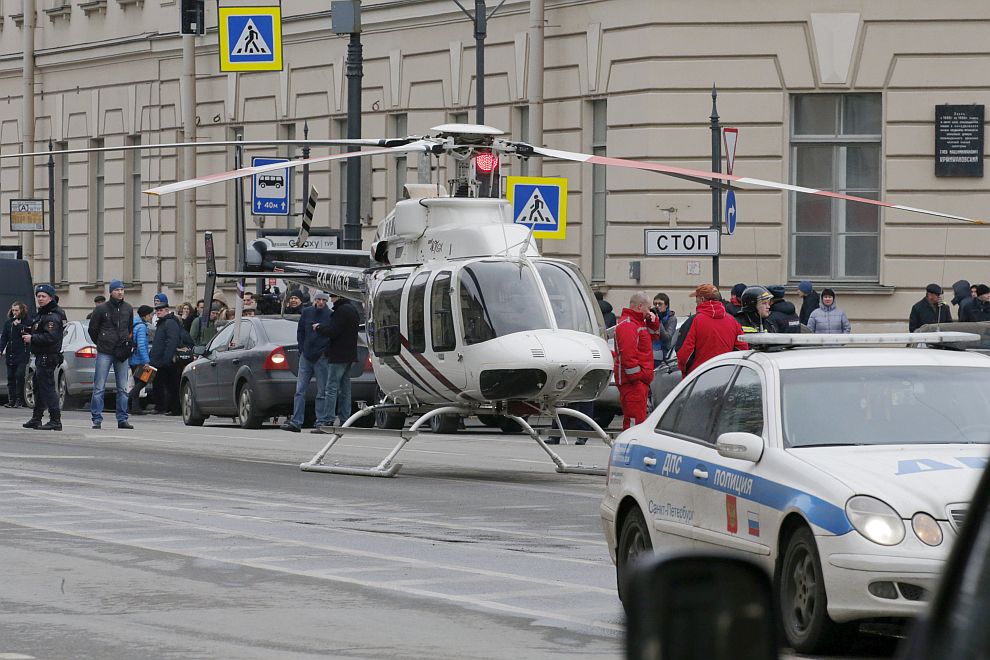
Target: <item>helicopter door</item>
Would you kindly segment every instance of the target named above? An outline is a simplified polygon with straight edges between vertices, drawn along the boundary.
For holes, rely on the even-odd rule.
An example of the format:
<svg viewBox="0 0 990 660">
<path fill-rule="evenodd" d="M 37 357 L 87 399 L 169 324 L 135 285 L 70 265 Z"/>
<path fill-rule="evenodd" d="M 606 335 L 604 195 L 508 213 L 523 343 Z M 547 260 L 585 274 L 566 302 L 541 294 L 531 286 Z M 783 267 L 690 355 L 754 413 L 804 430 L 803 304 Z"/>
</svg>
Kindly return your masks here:
<svg viewBox="0 0 990 660">
<path fill-rule="evenodd" d="M 432 354 L 425 355 L 439 373 L 433 375 L 446 389 L 458 394 L 467 384 L 464 362 L 455 354 L 457 347 L 457 339 L 454 322 L 452 294 L 452 272 L 442 271 L 436 275 L 430 288 L 429 305 L 429 327 L 430 337 L 429 346 Z"/>
</svg>

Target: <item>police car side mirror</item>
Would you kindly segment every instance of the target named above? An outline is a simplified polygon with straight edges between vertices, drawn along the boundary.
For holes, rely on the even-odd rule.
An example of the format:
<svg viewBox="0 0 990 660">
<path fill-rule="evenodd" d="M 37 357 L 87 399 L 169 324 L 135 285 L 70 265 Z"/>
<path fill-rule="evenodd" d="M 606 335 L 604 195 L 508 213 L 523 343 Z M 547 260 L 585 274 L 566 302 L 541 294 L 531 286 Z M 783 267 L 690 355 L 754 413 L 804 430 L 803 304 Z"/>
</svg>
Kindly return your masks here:
<svg viewBox="0 0 990 660">
<path fill-rule="evenodd" d="M 769 576 L 763 568 L 746 559 L 710 553 L 652 557 L 641 562 L 632 570 L 626 587 L 629 595 L 627 630 L 627 659 L 632 660 L 693 660 L 700 657 L 709 660 L 779 660 L 779 646 L 773 593 Z"/>
<path fill-rule="evenodd" d="M 739 459 L 757 463 L 762 456 L 765 444 L 762 437 L 746 432 L 730 432 L 719 435 L 716 442 L 716 451 L 723 457 Z"/>
</svg>

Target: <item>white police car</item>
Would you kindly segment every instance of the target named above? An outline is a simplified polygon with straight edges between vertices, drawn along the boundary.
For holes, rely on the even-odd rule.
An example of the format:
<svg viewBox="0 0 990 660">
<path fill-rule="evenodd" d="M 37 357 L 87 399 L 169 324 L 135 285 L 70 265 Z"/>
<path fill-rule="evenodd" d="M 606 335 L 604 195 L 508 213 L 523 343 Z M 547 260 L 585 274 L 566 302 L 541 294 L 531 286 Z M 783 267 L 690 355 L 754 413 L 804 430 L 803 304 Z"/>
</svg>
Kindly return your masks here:
<svg viewBox="0 0 990 660">
<path fill-rule="evenodd" d="M 858 620 L 879 617 L 903 617 L 918 613 L 935 585 L 990 451 L 990 357 L 973 353 L 903 347 L 906 343 L 958 341 L 960 332 L 905 335 L 762 335 L 752 342 L 806 344 L 808 349 L 732 352 L 710 360 L 693 372 L 639 425 L 619 435 L 613 446 L 601 514 L 620 589 L 631 561 L 641 552 L 722 548 L 747 555 L 765 565 L 774 577 L 787 641 L 798 652 L 816 652 L 849 638 Z M 900 347 L 818 348 L 830 344 L 896 344 Z"/>
</svg>

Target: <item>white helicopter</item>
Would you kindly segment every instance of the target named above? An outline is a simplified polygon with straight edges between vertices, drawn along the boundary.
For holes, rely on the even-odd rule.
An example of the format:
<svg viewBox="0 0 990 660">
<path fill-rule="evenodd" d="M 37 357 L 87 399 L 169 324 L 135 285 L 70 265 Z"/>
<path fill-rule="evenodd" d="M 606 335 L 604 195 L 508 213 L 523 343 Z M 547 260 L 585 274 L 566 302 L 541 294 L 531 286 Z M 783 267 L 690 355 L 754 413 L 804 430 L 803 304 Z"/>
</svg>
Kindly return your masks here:
<svg viewBox="0 0 990 660">
<path fill-rule="evenodd" d="M 207 234 L 208 298 L 217 278 L 280 277 L 364 303 L 368 313 L 367 332 L 374 371 L 383 396 L 376 405 L 357 411 L 339 427 L 330 429 L 331 438 L 311 460 L 301 465 L 302 470 L 391 478 L 402 467 L 394 458 L 424 424 L 434 419 L 433 428 L 445 433 L 456 429 L 460 416 L 497 416 L 515 423 L 534 439 L 553 461 L 558 472 L 604 474 L 604 467 L 567 464 L 526 421 L 527 414 L 552 416 L 563 434 L 562 414 L 578 418 L 609 446 L 611 437 L 587 415 L 564 406 L 568 403 L 594 400 L 607 387 L 613 364 L 601 314 L 588 283 L 572 262 L 541 257 L 529 227 L 513 223 L 511 204 L 499 196 L 498 162 L 499 155 L 536 156 L 656 171 L 710 185 L 711 179 L 825 196 L 982 224 L 979 220 L 759 179 L 549 149 L 502 139 L 500 130 L 482 125 L 451 124 L 435 127 L 431 136 L 386 140 L 358 140 L 358 144 L 380 148 L 246 168 L 152 188 L 146 194 L 161 195 L 287 167 L 376 154 L 417 152 L 452 155 L 456 164 L 449 193 L 440 184 L 406 184 L 406 196 L 379 224 L 370 255 L 357 251 L 323 251 L 277 248 L 260 238 L 248 250 L 246 272 L 217 273 L 211 235 Z M 375 414 L 378 427 L 399 432 L 399 443 L 374 467 L 327 464 L 326 456 L 345 431 L 363 416 Z M 417 416 L 409 428 L 403 429 L 409 415 Z"/>
</svg>

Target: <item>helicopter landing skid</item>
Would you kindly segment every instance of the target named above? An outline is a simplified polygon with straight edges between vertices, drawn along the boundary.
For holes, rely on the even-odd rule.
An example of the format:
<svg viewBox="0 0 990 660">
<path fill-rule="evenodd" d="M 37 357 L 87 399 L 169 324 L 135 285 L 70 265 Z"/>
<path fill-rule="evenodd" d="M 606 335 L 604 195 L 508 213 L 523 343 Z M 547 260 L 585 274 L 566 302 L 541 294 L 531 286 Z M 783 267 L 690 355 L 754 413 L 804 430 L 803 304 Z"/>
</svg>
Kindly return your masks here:
<svg viewBox="0 0 990 660">
<path fill-rule="evenodd" d="M 512 415 L 506 416 L 518 423 L 530 437 L 534 439 L 547 454 L 553 462 L 558 473 L 565 473 L 599 475 L 605 476 L 608 468 L 597 466 L 586 466 L 580 463 L 576 464 L 569 464 L 563 460 L 525 420 L 518 416 Z M 610 447 L 612 446 L 612 439 L 594 420 L 581 412 L 567 408 L 557 408 L 552 411 L 552 416 L 556 419 L 560 434 L 561 441 L 566 443 L 567 439 L 565 430 L 560 421 L 560 415 L 575 417 L 589 425 L 593 432 L 598 434 L 605 444 Z"/>
<path fill-rule="evenodd" d="M 351 427 L 355 421 L 374 412 L 377 406 L 371 406 L 360 410 L 347 419 L 341 427 L 325 427 L 331 432 L 331 438 L 323 448 L 309 461 L 300 465 L 302 471 L 320 472 L 361 476 L 392 477 L 401 469 L 402 464 L 393 462 L 399 452 L 418 432 L 419 428 L 433 417 L 444 414 L 472 415 L 470 411 L 454 406 L 446 406 L 429 411 L 418 418 L 409 429 L 390 431 L 359 429 L 364 433 L 398 435 L 400 440 L 384 459 L 376 467 L 345 466 L 337 464 L 327 465 L 323 462 L 326 455 L 347 428 Z M 394 406 L 384 406 L 390 408 Z"/>
</svg>

